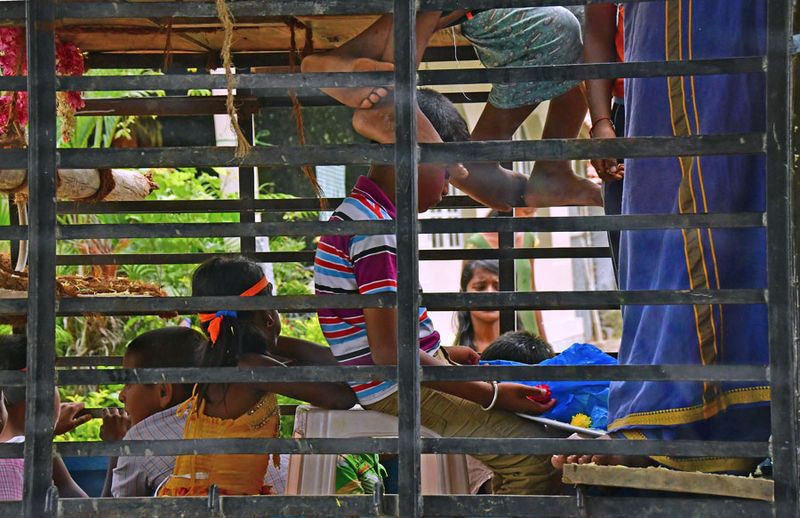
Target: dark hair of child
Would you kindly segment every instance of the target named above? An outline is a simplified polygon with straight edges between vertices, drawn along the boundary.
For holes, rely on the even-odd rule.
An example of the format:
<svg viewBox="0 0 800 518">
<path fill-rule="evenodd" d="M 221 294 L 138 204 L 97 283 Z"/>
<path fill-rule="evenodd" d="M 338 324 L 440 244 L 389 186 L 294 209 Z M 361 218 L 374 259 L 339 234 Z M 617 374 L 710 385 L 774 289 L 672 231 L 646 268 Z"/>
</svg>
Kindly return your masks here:
<svg viewBox="0 0 800 518">
<path fill-rule="evenodd" d="M 201 356 L 207 348 L 208 341 L 204 335 L 194 329 L 186 327 L 166 327 L 143 333 L 131 341 L 127 346 L 126 354 L 134 358 L 134 362 L 137 368 L 178 368 L 200 366 Z M 191 395 L 193 384 L 174 384 L 181 391 L 176 396 L 176 400 L 183 401 Z"/>
<path fill-rule="evenodd" d="M 466 292 L 468 285 L 476 270 L 483 269 L 499 276 L 499 260 L 474 260 L 463 262 L 460 284 L 460 292 Z M 455 338 L 454 345 L 462 345 L 475 349 L 474 340 L 474 330 L 469 310 L 463 310 L 456 313 L 456 325 L 457 329 Z"/>
<path fill-rule="evenodd" d="M 0 370 L 7 370 L 18 371 L 25 369 L 27 360 L 27 338 L 25 334 L 10 334 L 8 335 L 0 335 Z M 24 401 L 25 397 L 25 387 L 20 386 L 1 388 L 4 397 L 9 405 Z"/>
<path fill-rule="evenodd" d="M 504 360 L 533 365 L 555 356 L 552 346 L 540 337 L 524 330 L 504 333 L 493 342 L 481 355 L 481 360 L 485 361 L 496 360 Z"/>
<path fill-rule="evenodd" d="M 433 90 L 425 88 L 422 88 L 417 90 L 417 101 L 420 109 L 430 122 L 441 138 L 443 142 L 464 142 L 470 140 L 470 133 L 466 123 L 453 104 L 443 95 Z"/>
<path fill-rule="evenodd" d="M 241 355 L 248 353 L 266 355 L 277 337 L 268 335 L 256 319 L 263 316 L 264 311 L 237 311 L 223 313 L 218 337 L 213 346 L 206 347 L 200 363 L 205 367 L 236 367 Z M 264 277 L 264 272 L 258 264 L 242 256 L 233 257 L 214 257 L 202 263 L 195 271 L 192 278 L 192 297 L 238 296 L 252 287 Z M 270 286 L 259 295 L 271 295 Z M 204 323 L 200 325 L 208 335 L 208 323 Z M 205 387 L 201 387 L 200 394 L 205 394 Z"/>
</svg>

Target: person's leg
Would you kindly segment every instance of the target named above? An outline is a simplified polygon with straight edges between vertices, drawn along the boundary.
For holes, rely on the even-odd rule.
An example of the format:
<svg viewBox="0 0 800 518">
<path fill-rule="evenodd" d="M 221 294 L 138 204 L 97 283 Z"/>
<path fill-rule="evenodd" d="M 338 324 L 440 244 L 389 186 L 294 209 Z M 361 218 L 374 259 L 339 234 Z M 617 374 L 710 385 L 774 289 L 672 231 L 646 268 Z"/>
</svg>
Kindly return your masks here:
<svg viewBox="0 0 800 518">
<path fill-rule="evenodd" d="M 578 176 L 573 172 L 568 161 L 538 160 L 534 166 L 525 195 L 526 205 L 535 207 L 567 205 L 602 206 L 601 188 L 589 180 Z M 578 134 L 587 110 L 586 99 L 580 86 L 576 86 L 567 92 L 551 100 L 543 132 L 542 139 L 552 139 L 575 138 Z"/>
<path fill-rule="evenodd" d="M 364 31 L 336 49 L 307 56 L 301 63 L 301 72 L 363 72 L 390 71 L 394 70 L 393 59 L 393 17 L 385 14 Z M 367 109 L 372 107 L 388 95 L 390 89 L 383 87 L 360 87 L 358 88 L 323 88 L 322 91 L 349 107 Z M 416 61 L 418 65 L 433 33 L 435 32 L 442 12 L 418 12 L 416 24 Z"/>
<path fill-rule="evenodd" d="M 500 410 L 484 411 L 475 403 L 424 387 L 421 391 L 421 413 L 422 425 L 445 437 L 527 438 L 546 437 L 554 437 L 543 426 L 510 413 Z M 494 494 L 557 494 L 560 490 L 560 483 L 557 472 L 552 466 L 548 456 L 520 455 L 472 455 L 487 466 L 493 473 Z M 377 403 L 367 406 L 368 409 L 394 415 L 398 414 L 398 399 L 396 394 Z"/>
</svg>

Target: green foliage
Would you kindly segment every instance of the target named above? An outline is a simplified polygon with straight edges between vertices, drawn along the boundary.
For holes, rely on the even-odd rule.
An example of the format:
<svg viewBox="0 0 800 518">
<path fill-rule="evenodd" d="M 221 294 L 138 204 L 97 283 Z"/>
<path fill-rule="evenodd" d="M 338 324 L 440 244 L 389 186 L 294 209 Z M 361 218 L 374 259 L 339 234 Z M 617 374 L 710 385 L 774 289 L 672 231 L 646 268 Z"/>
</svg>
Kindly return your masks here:
<svg viewBox="0 0 800 518">
<path fill-rule="evenodd" d="M 71 139 L 67 142 L 59 142 L 59 147 L 66 148 L 101 148 L 110 147 L 113 141 L 117 139 L 132 140 L 137 133 L 141 134 L 146 133 L 150 141 L 159 132 L 154 117 L 116 116 L 82 116 L 75 119 L 75 129 Z M 85 99 L 100 98 L 106 99 L 113 98 L 121 98 L 163 96 L 163 91 L 91 91 L 82 93 Z M 87 72 L 86 76 L 149 75 L 159 74 L 151 70 L 135 69 L 94 69 Z"/>
<path fill-rule="evenodd" d="M 117 407 L 122 406 L 119 400 L 119 393 L 123 386 L 121 385 L 110 385 L 112 386 L 100 387 L 85 394 L 75 393 L 71 388 L 59 388 L 60 397 L 63 402 L 84 402 L 87 408 L 96 408 Z M 68 441 L 100 441 L 100 428 L 103 422 L 99 419 L 92 419 L 92 420 L 65 434 L 55 437 L 55 442 Z"/>
</svg>

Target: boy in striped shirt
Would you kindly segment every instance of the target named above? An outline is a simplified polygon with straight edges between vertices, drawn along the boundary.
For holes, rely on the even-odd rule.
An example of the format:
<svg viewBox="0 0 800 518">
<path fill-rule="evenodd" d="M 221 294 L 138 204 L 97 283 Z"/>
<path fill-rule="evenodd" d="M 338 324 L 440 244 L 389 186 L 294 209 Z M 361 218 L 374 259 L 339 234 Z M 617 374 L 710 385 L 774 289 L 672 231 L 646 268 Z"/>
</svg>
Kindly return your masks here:
<svg viewBox="0 0 800 518">
<path fill-rule="evenodd" d="M 542 397 L 540 389 L 519 384 L 471 381 L 467 382 L 426 382 L 421 389 L 421 424 L 445 437 L 548 437 L 549 433 L 540 425 L 517 416 L 511 412 L 541 413 L 550 409 L 556 402 L 539 403 L 532 399 Z M 318 295 L 392 293 L 397 292 L 396 239 L 394 234 L 323 236 L 318 244 L 314 268 L 315 290 Z M 393 365 L 397 363 L 397 308 L 329 309 L 319 308 L 318 313 L 321 327 L 335 357 L 343 365 Z M 499 494 L 542 494 L 559 492 L 560 484 L 547 456 L 524 455 L 475 455 L 494 472 L 494 491 Z M 391 165 L 372 165 L 367 176 L 359 178 L 352 192 L 331 216 L 331 221 L 354 220 L 395 220 L 395 171 Z M 452 104 L 441 95 L 430 90 L 418 90 L 418 105 L 445 142 L 470 140 L 468 128 Z M 445 353 L 425 308 L 419 307 L 419 341 L 421 366 L 449 365 L 451 356 L 457 363 L 477 363 L 477 354 L 466 348 L 453 348 Z M 397 384 L 385 381 L 373 381 L 366 383 L 350 383 L 361 405 L 367 409 L 394 415 L 398 413 Z M 439 203 L 448 190 L 449 178 L 446 167 L 424 163 L 418 167 L 419 212 L 424 212 Z"/>
</svg>

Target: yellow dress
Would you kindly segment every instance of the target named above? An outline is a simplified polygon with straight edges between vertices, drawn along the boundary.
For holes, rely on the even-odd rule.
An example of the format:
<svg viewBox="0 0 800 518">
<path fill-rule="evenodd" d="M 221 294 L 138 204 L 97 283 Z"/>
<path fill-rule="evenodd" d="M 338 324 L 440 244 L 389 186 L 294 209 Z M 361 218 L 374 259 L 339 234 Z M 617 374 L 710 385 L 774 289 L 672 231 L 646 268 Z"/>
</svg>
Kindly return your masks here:
<svg viewBox="0 0 800 518">
<path fill-rule="evenodd" d="M 158 491 L 158 496 L 188 496 L 207 495 L 212 484 L 217 486 L 220 494 L 241 495 L 271 494 L 271 487 L 263 484 L 269 461 L 269 454 L 251 454 L 241 455 L 221 454 L 205 455 L 182 455 L 177 457 L 173 472 Z M 274 438 L 278 436 L 280 421 L 279 408 L 276 395 L 272 393 L 265 393 L 261 399 L 246 413 L 234 419 L 225 419 L 204 415 L 205 400 L 196 405 L 198 397 L 194 395 L 177 411 L 189 413 L 184 430 L 184 439 L 227 438 Z M 277 466 L 280 457 L 274 454 L 273 459 Z"/>
</svg>

